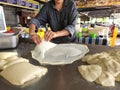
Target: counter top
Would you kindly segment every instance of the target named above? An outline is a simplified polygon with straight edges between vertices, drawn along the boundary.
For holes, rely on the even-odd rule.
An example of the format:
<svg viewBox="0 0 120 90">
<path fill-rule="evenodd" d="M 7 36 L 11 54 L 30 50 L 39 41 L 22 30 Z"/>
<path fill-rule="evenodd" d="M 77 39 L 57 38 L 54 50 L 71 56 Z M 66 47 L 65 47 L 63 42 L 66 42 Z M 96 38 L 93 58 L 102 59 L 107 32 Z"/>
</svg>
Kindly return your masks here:
<svg viewBox="0 0 120 90">
<path fill-rule="evenodd" d="M 79 60 L 71 64 L 65 65 L 54 65 L 56 66 L 48 65 L 41 65 L 42 66 L 49 68 L 47 74 L 40 79 L 35 79 L 21 86 L 15 86 L 11 84 L 7 81 L 1 77 L 0 78 L 0 90 L 119 90 L 120 88 L 120 83 L 117 83 L 116 81 L 115 87 L 105 87 L 98 85 L 99 84 L 89 82 L 83 79 L 78 71 L 78 69 L 77 67 L 82 64 L 84 64 Z M 29 59 L 32 64 L 36 65 L 40 65 L 39 63 L 36 60 L 32 59 L 30 51 L 34 49 L 35 45 L 36 44 L 28 43 L 20 43 L 17 48 L 13 49 L 5 50 L 0 50 L 1 51 L 17 51 L 19 55 L 20 56 Z M 114 49 L 120 49 L 120 46 L 114 47 L 104 46 L 94 45 L 88 45 L 88 47 L 90 51 L 88 54 L 92 54 L 98 52 L 106 51 Z"/>
</svg>

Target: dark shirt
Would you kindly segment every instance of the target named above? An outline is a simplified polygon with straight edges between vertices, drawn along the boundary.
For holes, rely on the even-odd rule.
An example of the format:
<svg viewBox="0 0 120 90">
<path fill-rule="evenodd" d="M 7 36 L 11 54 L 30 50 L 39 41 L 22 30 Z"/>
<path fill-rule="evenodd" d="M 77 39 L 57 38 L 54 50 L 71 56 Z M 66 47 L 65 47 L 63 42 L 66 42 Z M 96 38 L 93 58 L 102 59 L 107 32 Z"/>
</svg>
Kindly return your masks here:
<svg viewBox="0 0 120 90">
<path fill-rule="evenodd" d="M 65 30 L 69 31 L 70 35 L 68 36 L 58 37 L 51 40 L 52 42 L 57 43 L 64 43 L 75 42 L 76 40 L 76 35 L 75 24 L 77 13 L 76 7 L 73 1 L 71 0 L 65 0 L 63 6 L 61 10 L 59 11 L 55 8 L 54 1 L 50 0 L 52 1 L 47 2 L 41 9 L 37 16 L 36 17 L 32 19 L 30 23 L 34 23 L 36 26 L 37 27 L 42 26 L 40 25 L 45 26 L 47 22 L 50 26 L 52 30 L 53 31 L 55 32 L 61 30 L 65 29 Z"/>
</svg>

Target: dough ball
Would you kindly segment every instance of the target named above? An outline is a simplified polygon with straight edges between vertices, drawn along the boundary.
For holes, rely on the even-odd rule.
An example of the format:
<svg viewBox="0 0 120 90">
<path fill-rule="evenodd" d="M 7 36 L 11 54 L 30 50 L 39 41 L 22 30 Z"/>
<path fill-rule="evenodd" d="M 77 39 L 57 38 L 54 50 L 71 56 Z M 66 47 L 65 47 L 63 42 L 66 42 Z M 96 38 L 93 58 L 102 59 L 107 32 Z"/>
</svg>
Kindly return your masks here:
<svg viewBox="0 0 120 90">
<path fill-rule="evenodd" d="M 91 82 L 95 81 L 100 75 L 102 72 L 102 70 L 100 66 L 98 65 L 82 65 L 78 67 L 78 69 L 84 79 Z"/>
</svg>

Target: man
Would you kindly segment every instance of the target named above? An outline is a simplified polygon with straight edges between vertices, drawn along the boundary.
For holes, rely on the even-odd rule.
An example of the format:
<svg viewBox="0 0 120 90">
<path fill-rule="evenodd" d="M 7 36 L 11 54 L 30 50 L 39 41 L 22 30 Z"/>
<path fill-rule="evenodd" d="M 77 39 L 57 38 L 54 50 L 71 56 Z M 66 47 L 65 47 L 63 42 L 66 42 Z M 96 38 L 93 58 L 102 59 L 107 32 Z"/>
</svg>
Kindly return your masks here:
<svg viewBox="0 0 120 90">
<path fill-rule="evenodd" d="M 52 0 L 48 2 L 41 8 L 41 9 L 37 16 L 33 19 L 31 20 L 30 25 L 30 36 L 33 41 L 37 44 L 40 44 L 41 40 L 35 33 L 36 26 L 38 29 L 40 25 L 45 26 L 47 22 L 51 28 L 51 30 L 47 30 L 44 37 L 46 41 L 50 41 L 56 43 L 67 43 L 74 42 L 78 41 L 76 39 L 75 22 L 77 14 L 77 12 L 74 2 L 71 0 Z"/>
</svg>

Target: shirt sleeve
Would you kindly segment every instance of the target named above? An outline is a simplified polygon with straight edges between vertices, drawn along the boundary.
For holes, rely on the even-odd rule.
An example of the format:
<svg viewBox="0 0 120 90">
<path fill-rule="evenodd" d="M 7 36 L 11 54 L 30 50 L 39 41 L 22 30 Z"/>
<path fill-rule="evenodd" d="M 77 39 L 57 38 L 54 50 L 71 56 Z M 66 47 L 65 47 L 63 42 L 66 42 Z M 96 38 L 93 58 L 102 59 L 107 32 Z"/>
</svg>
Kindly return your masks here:
<svg viewBox="0 0 120 90">
<path fill-rule="evenodd" d="M 35 24 L 37 28 L 38 27 L 42 25 L 45 26 L 45 24 L 46 24 L 48 20 L 47 19 L 47 5 L 44 5 L 40 10 L 38 14 L 37 14 L 35 18 L 31 19 L 30 24 Z"/>
<path fill-rule="evenodd" d="M 77 14 L 77 10 L 75 4 L 73 4 L 72 7 L 71 11 L 69 15 L 69 23 L 65 28 L 65 30 L 69 31 L 70 35 L 70 37 L 73 37 L 74 36 L 76 31 L 75 30 L 75 26 Z"/>
</svg>

